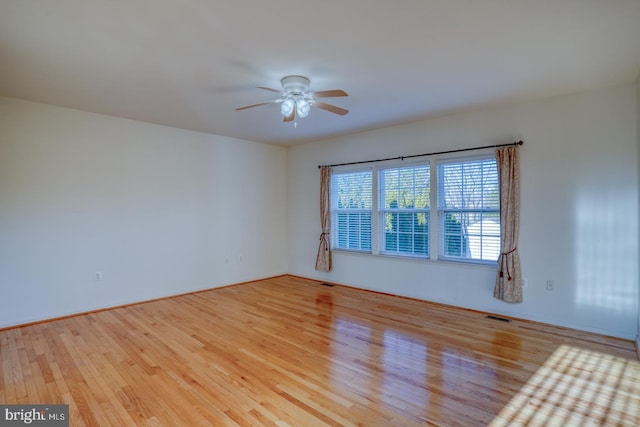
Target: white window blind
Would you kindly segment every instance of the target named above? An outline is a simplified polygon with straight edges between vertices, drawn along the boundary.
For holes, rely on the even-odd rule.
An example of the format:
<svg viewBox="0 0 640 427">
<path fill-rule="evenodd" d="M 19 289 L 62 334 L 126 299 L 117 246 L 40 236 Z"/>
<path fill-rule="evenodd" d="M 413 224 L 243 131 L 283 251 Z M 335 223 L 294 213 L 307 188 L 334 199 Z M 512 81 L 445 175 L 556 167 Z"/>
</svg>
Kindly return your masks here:
<svg viewBox="0 0 640 427">
<path fill-rule="evenodd" d="M 495 157 L 460 161 L 443 161 L 438 163 L 438 202 L 440 258 L 446 259 L 485 262 L 497 261 L 500 250 L 500 229 L 498 177 Z"/>
<path fill-rule="evenodd" d="M 371 252 L 372 242 L 371 236 L 372 220 L 372 170 L 353 172 L 333 172 L 331 186 L 332 222 L 332 241 L 334 249 L 341 249 Z"/>
<path fill-rule="evenodd" d="M 414 166 L 380 169 L 379 174 L 379 214 L 381 253 L 410 256 L 429 257 L 430 189 L 430 168 L 428 164 Z"/>
</svg>

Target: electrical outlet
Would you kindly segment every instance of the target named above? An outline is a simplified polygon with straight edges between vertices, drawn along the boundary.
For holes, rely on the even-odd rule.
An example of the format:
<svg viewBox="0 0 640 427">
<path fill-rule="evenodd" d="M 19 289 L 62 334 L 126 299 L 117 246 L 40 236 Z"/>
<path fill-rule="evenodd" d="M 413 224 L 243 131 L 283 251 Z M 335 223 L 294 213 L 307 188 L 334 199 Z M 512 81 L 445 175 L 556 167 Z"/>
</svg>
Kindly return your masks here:
<svg viewBox="0 0 640 427">
<path fill-rule="evenodd" d="M 549 291 L 554 291 L 554 281 L 552 280 L 547 280 L 546 285 L 546 290 Z"/>
<path fill-rule="evenodd" d="M 528 286 L 528 278 L 523 278 L 522 281 L 522 288 L 527 288 Z"/>
<path fill-rule="evenodd" d="M 96 271 L 94 275 L 94 280 L 97 281 L 102 281 L 103 277 L 103 276 L 102 272 L 98 271 Z"/>
</svg>

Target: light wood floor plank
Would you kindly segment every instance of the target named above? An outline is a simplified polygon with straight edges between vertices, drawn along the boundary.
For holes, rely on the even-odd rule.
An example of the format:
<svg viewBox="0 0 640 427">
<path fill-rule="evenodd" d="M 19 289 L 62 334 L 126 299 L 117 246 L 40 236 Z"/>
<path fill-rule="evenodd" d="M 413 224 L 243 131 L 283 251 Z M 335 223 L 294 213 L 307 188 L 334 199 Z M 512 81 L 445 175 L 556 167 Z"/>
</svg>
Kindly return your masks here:
<svg viewBox="0 0 640 427">
<path fill-rule="evenodd" d="M 448 425 L 457 426 L 640 425 L 640 368 L 633 343 L 616 338 L 518 320 L 506 323 L 488 319 L 482 313 L 338 286 L 328 287 L 311 280 L 286 276 L 0 331 L 0 398 L 3 403 L 69 403 L 72 426 L 314 426 L 393 426 Z"/>
</svg>

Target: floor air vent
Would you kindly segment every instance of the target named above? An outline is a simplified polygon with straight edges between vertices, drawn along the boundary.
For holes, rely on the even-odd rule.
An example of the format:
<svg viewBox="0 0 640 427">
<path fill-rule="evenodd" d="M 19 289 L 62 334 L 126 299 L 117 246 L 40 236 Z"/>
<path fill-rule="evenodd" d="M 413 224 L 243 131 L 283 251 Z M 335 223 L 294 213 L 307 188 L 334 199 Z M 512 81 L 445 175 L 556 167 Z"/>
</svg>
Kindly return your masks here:
<svg viewBox="0 0 640 427">
<path fill-rule="evenodd" d="M 500 321 L 508 323 L 512 321 L 509 319 L 496 316 L 491 315 L 487 315 L 486 318 Z"/>
<path fill-rule="evenodd" d="M 332 287 L 335 285 L 327 283 L 322 283 L 321 285 L 323 286 Z"/>
</svg>

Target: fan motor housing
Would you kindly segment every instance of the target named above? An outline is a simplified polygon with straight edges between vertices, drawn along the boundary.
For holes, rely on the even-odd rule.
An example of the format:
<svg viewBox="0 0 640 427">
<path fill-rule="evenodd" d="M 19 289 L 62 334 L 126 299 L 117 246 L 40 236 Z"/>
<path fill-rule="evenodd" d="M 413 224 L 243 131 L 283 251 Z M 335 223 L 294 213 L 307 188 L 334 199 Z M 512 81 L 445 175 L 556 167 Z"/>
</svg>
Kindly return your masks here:
<svg viewBox="0 0 640 427">
<path fill-rule="evenodd" d="M 301 94 L 308 92 L 310 85 L 310 80 L 304 76 L 292 75 L 291 76 L 287 76 L 281 79 L 281 82 L 284 93 L 288 95 Z"/>
</svg>

